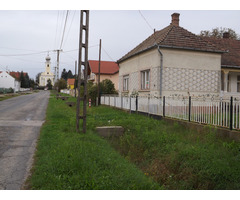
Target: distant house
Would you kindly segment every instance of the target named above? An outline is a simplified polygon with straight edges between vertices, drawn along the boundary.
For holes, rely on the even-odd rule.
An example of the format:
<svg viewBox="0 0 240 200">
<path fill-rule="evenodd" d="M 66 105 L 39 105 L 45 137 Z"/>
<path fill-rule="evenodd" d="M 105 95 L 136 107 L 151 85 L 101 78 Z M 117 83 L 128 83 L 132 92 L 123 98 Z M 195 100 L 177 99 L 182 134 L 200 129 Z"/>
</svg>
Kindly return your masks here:
<svg viewBox="0 0 240 200">
<path fill-rule="evenodd" d="M 224 53 L 221 58 L 221 87 L 222 95 L 232 95 L 232 96 L 240 94 L 240 40 L 236 40 L 232 39 L 229 38 L 229 33 L 225 32 L 223 35 L 223 38 L 221 38 L 205 37 L 205 39 L 212 43 L 213 43 L 221 48 L 227 49 L 227 53 Z"/>
<path fill-rule="evenodd" d="M 100 66 L 100 82 L 106 79 L 110 79 L 114 84 L 116 90 L 120 89 L 119 88 L 119 67 L 117 63 L 110 61 L 101 61 Z M 93 81 L 93 83 L 97 83 L 98 81 L 98 77 L 99 61 L 93 60 L 89 60 L 88 80 L 89 81 Z"/>
<path fill-rule="evenodd" d="M 173 13 L 170 25 L 159 31 L 156 31 L 145 40 L 117 61 L 119 65 L 119 93 L 125 95 L 137 94 L 141 95 L 164 96 L 174 96 L 178 95 L 189 96 L 202 96 L 206 95 L 215 96 L 219 96 L 221 87 L 221 55 L 226 52 L 225 49 L 201 37 L 194 34 L 179 26 L 179 13 Z"/>
<path fill-rule="evenodd" d="M 73 78 L 69 79 L 67 79 L 67 88 L 70 89 L 74 89 L 75 79 Z"/>
<path fill-rule="evenodd" d="M 11 71 L 13 72 L 9 72 L 10 75 L 15 78 L 19 81 L 20 81 L 21 72 L 17 72 Z M 25 72 L 23 72 L 23 75 L 24 77 L 29 74 Z"/>
<path fill-rule="evenodd" d="M 21 91 L 20 90 L 20 82 L 15 78 L 7 72 L 2 71 L 2 73 L 0 70 L 0 88 L 8 89 L 12 88 L 14 91 L 15 92 Z"/>
</svg>

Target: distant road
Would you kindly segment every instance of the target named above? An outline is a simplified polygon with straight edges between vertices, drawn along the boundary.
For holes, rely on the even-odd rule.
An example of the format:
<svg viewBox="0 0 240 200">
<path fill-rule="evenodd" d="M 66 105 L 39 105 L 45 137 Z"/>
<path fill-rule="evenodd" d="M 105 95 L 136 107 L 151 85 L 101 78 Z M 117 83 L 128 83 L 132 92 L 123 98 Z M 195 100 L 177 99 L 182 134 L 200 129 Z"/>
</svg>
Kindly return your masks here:
<svg viewBox="0 0 240 200">
<path fill-rule="evenodd" d="M 0 102 L 0 190 L 20 190 L 28 175 L 31 168 L 34 153 L 36 146 L 36 142 L 39 135 L 40 129 L 44 121 L 48 100 L 50 95 L 49 91 L 40 91 L 42 92 L 26 95 L 24 95 L 5 100 Z"/>
</svg>

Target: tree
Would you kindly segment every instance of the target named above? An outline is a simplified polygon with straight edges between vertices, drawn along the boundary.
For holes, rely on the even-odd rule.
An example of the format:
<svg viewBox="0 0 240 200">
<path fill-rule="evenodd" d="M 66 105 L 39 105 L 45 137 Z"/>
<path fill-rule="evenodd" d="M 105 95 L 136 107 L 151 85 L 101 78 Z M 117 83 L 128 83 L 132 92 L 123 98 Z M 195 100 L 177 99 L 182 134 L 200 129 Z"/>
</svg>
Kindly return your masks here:
<svg viewBox="0 0 240 200">
<path fill-rule="evenodd" d="M 65 80 L 62 78 L 56 82 L 54 86 L 54 88 L 58 90 L 59 93 L 61 89 L 66 89 L 67 88 L 67 84 L 66 80 Z"/>
<path fill-rule="evenodd" d="M 228 32 L 229 34 L 229 38 L 233 39 L 238 40 L 240 39 L 240 37 L 235 31 L 230 28 L 215 27 L 217 28 L 213 28 L 212 31 L 206 30 L 202 30 L 199 35 L 202 36 L 208 37 L 223 38 L 223 34 L 224 32 Z"/>
<path fill-rule="evenodd" d="M 116 90 L 115 89 L 114 85 L 112 81 L 108 79 L 106 79 L 101 82 L 100 83 L 100 94 L 117 94 Z M 88 98 L 91 98 L 92 104 L 95 105 L 96 103 L 98 87 L 97 84 L 93 84 L 92 82 L 88 82 Z"/>
<path fill-rule="evenodd" d="M 67 79 L 71 78 L 75 78 L 74 77 L 71 70 L 69 70 L 67 74 Z"/>
<path fill-rule="evenodd" d="M 48 79 L 47 82 L 47 86 L 49 90 L 52 90 L 52 83 L 50 79 Z"/>
<path fill-rule="evenodd" d="M 67 81 L 68 75 L 68 73 L 65 68 L 64 68 L 61 74 L 61 78 Z"/>
<path fill-rule="evenodd" d="M 39 84 L 40 80 L 40 78 L 41 72 L 39 72 L 36 76 L 36 78 L 35 79 L 37 84 Z"/>
</svg>

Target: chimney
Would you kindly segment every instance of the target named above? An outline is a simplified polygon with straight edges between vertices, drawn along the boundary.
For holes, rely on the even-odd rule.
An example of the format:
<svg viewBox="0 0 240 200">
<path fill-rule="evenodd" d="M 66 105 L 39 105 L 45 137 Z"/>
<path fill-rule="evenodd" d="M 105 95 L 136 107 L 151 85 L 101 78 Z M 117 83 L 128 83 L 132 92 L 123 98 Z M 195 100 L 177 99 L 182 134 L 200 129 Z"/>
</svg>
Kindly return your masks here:
<svg viewBox="0 0 240 200">
<path fill-rule="evenodd" d="M 223 38 L 228 39 L 229 39 L 230 35 L 229 32 L 224 32 L 223 34 Z"/>
<path fill-rule="evenodd" d="M 171 24 L 175 26 L 179 26 L 179 18 L 180 14 L 178 13 L 174 13 L 170 16 L 172 16 L 172 23 Z"/>
</svg>

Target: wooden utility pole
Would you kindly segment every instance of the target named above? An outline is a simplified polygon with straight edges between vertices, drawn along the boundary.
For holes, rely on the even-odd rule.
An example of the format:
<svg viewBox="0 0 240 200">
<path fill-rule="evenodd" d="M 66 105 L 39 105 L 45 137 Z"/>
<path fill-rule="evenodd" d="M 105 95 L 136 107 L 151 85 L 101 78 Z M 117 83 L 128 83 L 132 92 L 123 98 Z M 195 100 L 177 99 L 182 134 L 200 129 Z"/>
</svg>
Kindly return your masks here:
<svg viewBox="0 0 240 200">
<path fill-rule="evenodd" d="M 79 132 L 79 119 L 83 119 L 83 127 L 82 132 L 86 134 L 86 122 L 87 102 L 87 85 L 88 65 L 88 46 L 89 26 L 89 10 L 81 10 L 80 21 L 80 29 L 79 44 L 79 48 L 78 67 L 78 92 L 76 116 L 76 131 Z M 81 71 L 83 65 L 84 79 L 84 92 L 83 97 L 80 97 L 81 76 Z M 83 103 L 83 108 L 82 115 L 80 115 L 80 110 L 81 100 Z M 85 40 L 83 44 L 83 34 L 84 35 Z M 82 55 L 84 55 L 84 60 L 82 60 Z M 83 18 L 85 19 L 83 23 Z"/>
<path fill-rule="evenodd" d="M 75 62 L 75 80 L 74 84 L 75 92 L 75 99 L 76 97 L 76 90 L 77 86 L 76 88 L 77 84 L 76 86 L 77 74 L 77 59 Z"/>
<path fill-rule="evenodd" d="M 99 51 L 99 59 L 98 74 L 98 92 L 97 105 L 100 105 L 100 97 L 101 99 L 100 94 L 100 72 L 101 58 L 101 40 L 100 38 Z"/>
<path fill-rule="evenodd" d="M 56 49 L 58 50 L 53 50 L 57 52 L 57 67 L 54 69 L 56 69 L 55 72 L 55 81 L 57 82 L 59 79 L 59 55 L 61 50 L 62 52 L 62 49 Z"/>
</svg>

